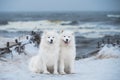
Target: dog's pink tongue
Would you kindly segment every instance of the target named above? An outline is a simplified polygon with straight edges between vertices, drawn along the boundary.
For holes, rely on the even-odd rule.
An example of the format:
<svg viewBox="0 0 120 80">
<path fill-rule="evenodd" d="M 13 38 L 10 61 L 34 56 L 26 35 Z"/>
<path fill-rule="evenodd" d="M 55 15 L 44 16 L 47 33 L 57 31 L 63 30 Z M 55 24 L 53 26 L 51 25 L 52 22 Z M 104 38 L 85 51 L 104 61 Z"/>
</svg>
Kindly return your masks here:
<svg viewBox="0 0 120 80">
<path fill-rule="evenodd" d="M 66 42 L 65 40 L 65 44 L 68 44 L 70 42 Z"/>
</svg>

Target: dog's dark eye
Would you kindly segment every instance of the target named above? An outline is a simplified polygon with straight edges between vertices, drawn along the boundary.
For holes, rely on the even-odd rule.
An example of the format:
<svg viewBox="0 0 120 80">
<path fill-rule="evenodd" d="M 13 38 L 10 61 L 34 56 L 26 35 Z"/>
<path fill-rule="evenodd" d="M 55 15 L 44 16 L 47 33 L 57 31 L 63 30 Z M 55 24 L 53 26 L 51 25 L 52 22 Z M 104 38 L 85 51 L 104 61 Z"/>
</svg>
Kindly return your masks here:
<svg viewBox="0 0 120 80">
<path fill-rule="evenodd" d="M 67 37 L 70 38 L 70 36 Z"/>
<path fill-rule="evenodd" d="M 64 37 L 66 37 L 65 35 Z"/>
<path fill-rule="evenodd" d="M 50 38 L 49 36 L 48 38 Z"/>
</svg>

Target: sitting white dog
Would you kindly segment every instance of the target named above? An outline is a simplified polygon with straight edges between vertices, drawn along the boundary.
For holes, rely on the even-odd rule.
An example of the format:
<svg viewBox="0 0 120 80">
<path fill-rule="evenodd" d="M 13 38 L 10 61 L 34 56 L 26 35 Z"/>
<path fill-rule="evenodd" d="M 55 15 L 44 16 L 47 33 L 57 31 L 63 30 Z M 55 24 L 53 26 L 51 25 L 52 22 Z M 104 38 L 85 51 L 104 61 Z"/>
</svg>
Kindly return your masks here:
<svg viewBox="0 0 120 80">
<path fill-rule="evenodd" d="M 58 65 L 59 51 L 59 42 L 60 44 L 59 39 L 60 41 L 58 33 L 55 31 L 45 31 L 43 34 L 42 39 L 41 37 L 41 42 L 39 52 L 37 56 L 32 57 L 31 62 L 30 60 L 29 66 L 30 70 L 37 73 L 48 73 L 50 72 L 54 74 L 58 74 Z"/>
<path fill-rule="evenodd" d="M 60 36 L 60 46 L 59 61 L 59 70 L 60 74 L 67 74 L 65 73 L 71 74 L 69 73 L 74 73 L 74 64 L 76 53 L 75 42 L 74 33 L 70 31 L 62 31 L 62 32 Z"/>
</svg>

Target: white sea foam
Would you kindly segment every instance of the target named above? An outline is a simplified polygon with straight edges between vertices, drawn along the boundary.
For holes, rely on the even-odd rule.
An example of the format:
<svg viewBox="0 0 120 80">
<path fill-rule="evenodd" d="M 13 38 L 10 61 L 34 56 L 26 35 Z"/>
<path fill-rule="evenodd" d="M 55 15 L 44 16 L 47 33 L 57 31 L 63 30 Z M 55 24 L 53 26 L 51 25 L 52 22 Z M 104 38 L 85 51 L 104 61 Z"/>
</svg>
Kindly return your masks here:
<svg viewBox="0 0 120 80">
<path fill-rule="evenodd" d="M 120 15 L 108 14 L 107 17 L 109 17 L 120 18 Z"/>
<path fill-rule="evenodd" d="M 90 38 L 94 38 L 103 37 L 103 36 L 112 32 L 115 33 L 119 33 L 120 31 L 120 30 L 115 27 L 116 26 L 110 25 L 106 25 L 102 24 L 102 25 L 99 23 L 87 23 L 76 25 L 60 25 L 63 23 L 70 23 L 70 21 L 52 21 L 46 20 L 42 20 L 40 21 L 23 21 L 9 22 L 8 25 L 0 25 L 0 30 L 15 32 L 20 31 L 30 31 L 39 29 L 40 30 L 53 29 L 60 30 L 69 29 L 75 31 L 73 32 L 78 32 L 82 34 L 82 36 Z"/>
</svg>

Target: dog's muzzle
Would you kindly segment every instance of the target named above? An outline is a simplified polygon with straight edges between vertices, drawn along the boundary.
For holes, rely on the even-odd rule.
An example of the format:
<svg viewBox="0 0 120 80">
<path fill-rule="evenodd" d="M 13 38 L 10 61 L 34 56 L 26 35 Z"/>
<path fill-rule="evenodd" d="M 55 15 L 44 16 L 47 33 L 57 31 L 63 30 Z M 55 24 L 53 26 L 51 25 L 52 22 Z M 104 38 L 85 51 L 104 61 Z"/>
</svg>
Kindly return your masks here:
<svg viewBox="0 0 120 80">
<path fill-rule="evenodd" d="M 66 43 L 64 44 L 68 44 L 69 42 L 69 40 L 67 38 L 64 42 Z"/>
<path fill-rule="evenodd" d="M 51 41 L 48 43 L 52 44 L 53 42 L 53 40 L 49 40 Z"/>
</svg>

